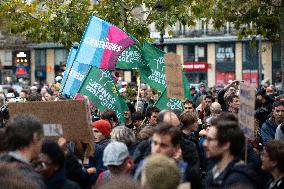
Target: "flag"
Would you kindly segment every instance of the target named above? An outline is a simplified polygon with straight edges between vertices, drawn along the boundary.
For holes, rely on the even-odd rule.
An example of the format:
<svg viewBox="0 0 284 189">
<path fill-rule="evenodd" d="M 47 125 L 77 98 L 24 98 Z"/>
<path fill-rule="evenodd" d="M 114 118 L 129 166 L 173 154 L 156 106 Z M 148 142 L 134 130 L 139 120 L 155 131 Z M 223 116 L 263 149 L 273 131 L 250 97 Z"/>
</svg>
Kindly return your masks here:
<svg viewBox="0 0 284 189">
<path fill-rule="evenodd" d="M 167 96 L 166 87 L 164 90 L 157 101 L 154 106 L 156 106 L 158 109 L 163 110 L 176 110 L 183 111 L 183 104 L 181 100 L 180 99 L 168 98 Z"/>
<path fill-rule="evenodd" d="M 89 72 L 79 91 L 79 94 L 83 96 L 87 96 L 89 99 L 101 112 L 108 108 L 113 110 L 116 112 L 118 119 L 122 122 L 126 121 L 124 119 L 123 112 L 128 109 L 128 108 L 125 102 L 120 95 L 112 78 L 112 74 L 110 70 L 104 70 L 94 67 L 92 67 Z"/>
<path fill-rule="evenodd" d="M 146 42 L 143 45 L 142 50 L 143 58 L 151 70 L 151 71 L 150 75 L 149 72 L 143 69 L 139 70 L 141 71 L 141 81 L 148 84 L 153 88 L 161 92 L 163 92 L 166 86 L 165 64 L 164 59 L 164 55 L 166 53 Z"/>
<path fill-rule="evenodd" d="M 63 91 L 63 87 L 66 81 L 67 77 L 68 74 L 72 63 L 75 58 L 75 56 L 77 51 L 78 50 L 72 47 L 69 51 L 68 57 L 67 59 L 66 66 L 65 70 L 63 74 L 63 78 L 60 86 L 60 91 L 63 92 L 62 89 Z"/>
<path fill-rule="evenodd" d="M 116 64 L 116 68 L 121 69 L 128 70 L 137 69 L 139 63 L 140 64 L 142 61 L 142 57 L 140 49 L 136 46 L 134 45 L 125 49 L 120 55 Z"/>
<path fill-rule="evenodd" d="M 136 42 L 131 38 L 126 33 L 115 26 L 99 18 L 92 16 L 90 19 L 82 39 L 75 60 L 82 64 L 90 65 L 99 68 L 104 69 L 115 70 L 115 64 L 117 60 L 121 53 L 128 47 L 134 44 Z"/>
<path fill-rule="evenodd" d="M 74 61 L 77 51 L 75 48 L 71 48 L 67 59 L 66 68 L 60 87 L 60 91 L 62 94 L 62 96 L 75 96 L 79 89 L 90 68 L 90 66 L 83 64 L 78 63 L 80 62 Z"/>
<path fill-rule="evenodd" d="M 163 93 L 166 88 L 165 62 L 164 59 L 165 52 L 157 48 L 146 42 L 145 42 L 142 49 L 143 56 L 142 56 L 145 63 L 147 67 L 151 69 L 150 71 L 146 69 L 140 69 L 141 73 L 141 81 L 148 84 L 153 88 Z M 190 90 L 190 85 L 183 71 L 182 73 L 183 82 L 184 88 L 184 96 L 187 98 L 191 99 Z"/>
</svg>

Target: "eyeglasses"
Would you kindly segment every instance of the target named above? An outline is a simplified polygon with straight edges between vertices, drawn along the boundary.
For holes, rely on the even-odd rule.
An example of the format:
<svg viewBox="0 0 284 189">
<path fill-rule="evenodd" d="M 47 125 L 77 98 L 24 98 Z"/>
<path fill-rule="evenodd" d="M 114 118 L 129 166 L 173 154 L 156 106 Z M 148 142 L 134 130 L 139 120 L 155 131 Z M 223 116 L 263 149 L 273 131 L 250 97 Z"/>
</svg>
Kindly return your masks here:
<svg viewBox="0 0 284 189">
<path fill-rule="evenodd" d="M 217 140 L 217 138 L 206 137 L 207 142 L 211 142 L 212 141 Z"/>
</svg>

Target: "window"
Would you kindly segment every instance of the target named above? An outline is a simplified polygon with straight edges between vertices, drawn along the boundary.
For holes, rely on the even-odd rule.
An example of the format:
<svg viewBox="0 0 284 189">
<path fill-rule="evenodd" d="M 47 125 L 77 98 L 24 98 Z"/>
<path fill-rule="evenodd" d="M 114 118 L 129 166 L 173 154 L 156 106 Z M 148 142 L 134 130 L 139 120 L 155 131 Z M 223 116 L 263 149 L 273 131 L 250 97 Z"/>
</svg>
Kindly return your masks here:
<svg viewBox="0 0 284 189">
<path fill-rule="evenodd" d="M 172 45 L 167 45 L 166 47 L 166 51 L 169 52 L 177 53 L 176 52 L 176 45 L 170 44 Z"/>
<path fill-rule="evenodd" d="M 248 42 L 244 42 L 243 44 L 242 53 L 243 51 L 242 55 L 243 65 L 243 70 L 252 69 L 258 69 L 258 42 L 257 44 L 253 46 Z"/>
<path fill-rule="evenodd" d="M 44 79 L 46 76 L 46 50 L 44 49 L 36 49 L 35 52 L 35 75 L 37 78 Z"/>
<path fill-rule="evenodd" d="M 207 45 L 205 44 L 186 44 L 188 45 L 184 45 L 184 61 L 187 62 L 207 62 Z"/>
<path fill-rule="evenodd" d="M 216 63 L 234 63 L 235 61 L 235 44 L 231 43 L 218 43 L 220 44 L 216 44 Z"/>
<path fill-rule="evenodd" d="M 55 49 L 55 57 L 54 55 L 55 59 L 55 66 L 59 66 L 65 64 L 67 60 L 67 50 L 65 49 Z"/>
</svg>

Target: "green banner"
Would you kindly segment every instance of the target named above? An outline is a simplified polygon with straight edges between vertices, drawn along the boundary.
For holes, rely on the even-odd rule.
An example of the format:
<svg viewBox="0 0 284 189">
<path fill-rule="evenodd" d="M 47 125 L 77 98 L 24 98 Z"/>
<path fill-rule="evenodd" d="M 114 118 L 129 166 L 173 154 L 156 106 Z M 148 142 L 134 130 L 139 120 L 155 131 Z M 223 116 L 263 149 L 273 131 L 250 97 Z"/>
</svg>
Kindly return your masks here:
<svg viewBox="0 0 284 189">
<path fill-rule="evenodd" d="M 134 45 L 125 49 L 120 55 L 116 64 L 116 68 L 121 69 L 128 70 L 137 69 L 137 65 L 142 62 L 142 58 L 140 50 Z"/>
<path fill-rule="evenodd" d="M 151 70 L 151 74 L 150 75 L 146 72 L 143 70 L 141 70 L 141 81 L 148 84 L 153 88 L 161 92 L 165 90 L 166 84 L 165 65 L 164 58 L 164 54 L 166 53 L 146 42 L 143 45 L 142 52 L 144 61 L 148 64 Z"/>
<path fill-rule="evenodd" d="M 179 99 L 169 98 L 168 99 L 166 90 L 165 88 L 162 94 L 161 94 L 159 98 L 155 104 L 155 106 L 161 110 L 166 110 L 164 109 L 171 110 L 178 110 L 183 111 L 183 105 L 181 100 Z"/>
<path fill-rule="evenodd" d="M 90 71 L 82 85 L 79 91 L 80 95 L 87 96 L 88 96 L 89 99 L 101 112 L 108 108 L 113 110 L 116 112 L 118 119 L 122 122 L 126 121 L 124 119 L 123 112 L 128 109 L 127 105 L 126 104 L 120 95 L 112 78 L 112 74 L 111 71 L 107 70 L 100 70 L 99 68 L 93 67 L 90 70 Z"/>
</svg>

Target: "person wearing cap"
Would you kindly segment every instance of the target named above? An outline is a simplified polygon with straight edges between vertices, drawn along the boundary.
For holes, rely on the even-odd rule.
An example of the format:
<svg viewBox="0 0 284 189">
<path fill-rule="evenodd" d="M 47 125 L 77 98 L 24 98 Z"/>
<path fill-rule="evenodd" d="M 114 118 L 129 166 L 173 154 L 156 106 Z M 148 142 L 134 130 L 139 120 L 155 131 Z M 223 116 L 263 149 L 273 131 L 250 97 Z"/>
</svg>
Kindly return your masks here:
<svg viewBox="0 0 284 189">
<path fill-rule="evenodd" d="M 37 93 L 38 88 L 35 86 L 31 86 L 30 88 L 30 92 L 33 93 Z"/>
<path fill-rule="evenodd" d="M 15 94 L 13 93 L 7 93 L 6 96 L 6 100 L 9 104 L 9 102 L 14 102 Z"/>
<path fill-rule="evenodd" d="M 199 91 L 197 95 L 198 97 L 203 95 L 207 95 L 208 94 L 206 90 L 206 87 L 204 83 L 201 83 L 199 86 Z"/>
<path fill-rule="evenodd" d="M 123 88 L 119 89 L 119 92 L 121 96 L 126 97 L 126 88 Z"/>
<path fill-rule="evenodd" d="M 103 152 L 106 147 L 109 143 L 110 142 L 110 138 L 111 126 L 109 122 L 105 120 L 100 120 L 96 121 L 91 124 L 93 132 L 95 145 L 94 144 L 95 151 L 94 155 L 90 157 L 89 158 L 89 167 L 95 167 L 97 172 L 92 175 L 91 176 L 91 183 L 95 183 L 98 177 L 101 172 L 107 169 L 104 165 L 103 162 Z"/>
<path fill-rule="evenodd" d="M 103 155 L 103 160 L 104 166 L 105 166 L 109 169 L 99 174 L 99 176 L 96 184 L 100 184 L 108 181 L 114 177 L 120 176 L 123 175 L 130 175 L 130 171 L 132 170 L 133 166 L 133 161 L 130 157 L 130 155 L 127 147 L 124 143 L 115 141 L 109 143 L 105 149 Z"/>
<path fill-rule="evenodd" d="M 195 86 L 192 85 L 190 88 L 190 94 L 192 98 L 192 100 L 194 103 L 195 105 L 197 101 L 197 94 Z"/>
</svg>

